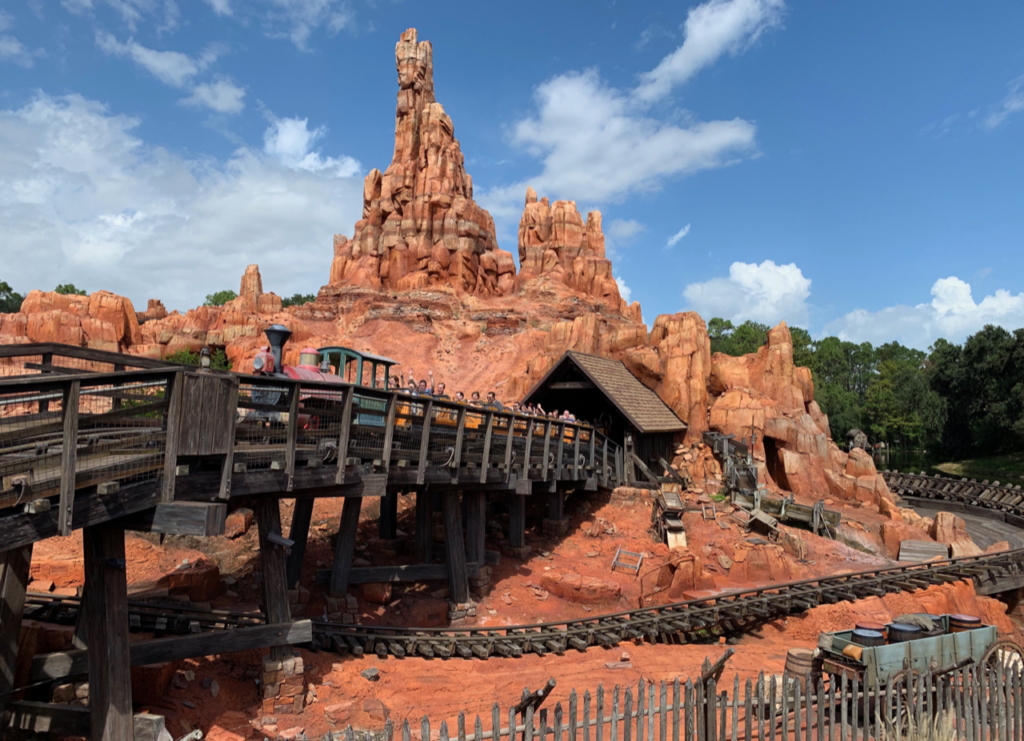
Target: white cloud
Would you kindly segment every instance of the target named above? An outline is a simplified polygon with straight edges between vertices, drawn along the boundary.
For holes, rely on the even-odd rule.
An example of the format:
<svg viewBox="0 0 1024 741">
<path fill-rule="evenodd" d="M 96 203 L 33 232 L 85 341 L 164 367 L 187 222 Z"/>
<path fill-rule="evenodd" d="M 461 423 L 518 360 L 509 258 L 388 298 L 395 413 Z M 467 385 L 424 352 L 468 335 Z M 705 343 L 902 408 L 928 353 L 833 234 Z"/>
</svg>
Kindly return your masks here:
<svg viewBox="0 0 1024 741">
<path fill-rule="evenodd" d="M 621 297 L 627 304 L 631 302 L 631 289 L 628 287 L 623 278 L 617 276 L 615 279 Z"/>
<path fill-rule="evenodd" d="M 244 108 L 245 89 L 236 85 L 227 79 L 219 79 L 211 83 L 198 84 L 193 90 L 192 95 L 179 101 L 184 105 L 197 106 L 205 106 L 219 113 L 236 114 L 241 112 Z"/>
<path fill-rule="evenodd" d="M 984 128 L 991 130 L 999 126 L 1012 114 L 1024 110 L 1024 75 L 1009 82 L 1007 94 L 999 108 L 988 116 L 983 123 Z"/>
<path fill-rule="evenodd" d="M 0 32 L 5 31 L 13 27 L 14 23 L 14 17 L 7 11 L 0 8 Z"/>
<path fill-rule="evenodd" d="M 185 86 L 197 75 L 211 65 L 224 50 L 220 45 L 212 45 L 195 58 L 180 52 L 154 50 L 141 45 L 130 38 L 126 43 L 121 43 L 111 33 L 99 31 L 96 34 L 96 43 L 102 51 L 111 55 L 129 58 L 166 84 L 180 88 Z"/>
<path fill-rule="evenodd" d="M 681 240 L 687 236 L 692 226 L 688 223 L 668 239 L 666 245 L 666 249 L 669 249 L 673 247 Z"/>
<path fill-rule="evenodd" d="M 122 20 L 132 32 L 136 31 L 140 23 L 148 16 L 155 20 L 157 32 L 172 31 L 178 27 L 181 15 L 180 10 L 175 0 L 102 0 L 105 4 L 114 10 L 120 15 Z M 67 11 L 75 15 L 84 15 L 95 10 L 94 0 L 62 0 L 62 4 Z"/>
<path fill-rule="evenodd" d="M 215 14 L 221 16 L 232 16 L 233 12 L 229 0 L 205 0 L 211 7 Z"/>
<path fill-rule="evenodd" d="M 953 342 L 960 342 L 988 324 L 996 324 L 1011 330 L 1024 326 L 1024 293 L 1013 294 L 1005 290 L 998 290 L 975 303 L 970 284 L 952 275 L 936 281 L 931 288 L 932 301 L 914 306 L 898 305 L 884 308 L 875 312 L 858 309 L 826 325 L 823 333 L 858 342 L 869 341 L 876 345 L 895 339 L 908 346 L 924 349 L 941 337 Z"/>
<path fill-rule="evenodd" d="M 138 119 L 111 113 L 102 104 L 74 95 L 59 99 L 41 95 L 20 109 L 0 110 L 0 222 L 5 226 L 0 251 L 5 280 L 20 291 L 70 282 L 90 290 L 107 289 L 130 296 L 139 305 L 150 297 L 161 297 L 171 309 L 196 307 L 207 293 L 236 286 L 247 263 L 260 263 L 266 289 L 284 295 L 313 292 L 326 281 L 332 253 L 332 234 L 361 218 L 362 178 L 339 176 L 340 168 L 307 169 L 284 166 L 277 158 L 247 147 L 238 148 L 225 162 L 206 157 L 191 159 L 145 143 L 135 135 Z"/>
<path fill-rule="evenodd" d="M 331 171 L 338 177 L 352 177 L 360 172 L 360 164 L 351 157 L 345 156 L 339 158 L 325 157 L 318 151 L 312 150 L 312 145 L 326 134 L 326 127 L 319 127 L 312 130 L 308 130 L 308 119 L 290 118 L 274 118 L 264 135 L 264 152 L 276 158 L 284 165 L 292 169 L 314 172 Z"/>
<path fill-rule="evenodd" d="M 664 58 L 655 69 L 641 75 L 641 84 L 632 92 L 636 98 L 645 103 L 651 103 L 664 97 L 676 86 L 684 83 L 703 68 L 713 63 L 724 53 L 737 55 L 747 49 L 764 31 L 780 24 L 784 5 L 783 0 L 710 0 L 689 11 L 684 27 L 684 44 Z"/>
<path fill-rule="evenodd" d="M 352 22 L 353 14 L 344 0 L 268 0 L 270 8 L 266 17 L 271 37 L 287 37 L 299 50 L 308 50 L 307 42 L 313 31 L 323 26 L 330 35 L 336 34 Z M 287 29 L 283 32 L 276 30 L 278 26 L 283 26 Z"/>
<path fill-rule="evenodd" d="M 25 45 L 12 35 L 5 35 L 0 36 L 0 61 L 8 61 L 20 66 L 27 68 L 31 68 L 34 64 L 34 57 L 40 53 L 33 54 Z"/>
<path fill-rule="evenodd" d="M 611 259 L 616 258 L 619 249 L 629 246 L 642 232 L 646 231 L 646 226 L 640 222 L 632 219 L 614 219 L 604 224 L 606 256 Z"/>
<path fill-rule="evenodd" d="M 774 324 L 780 321 L 806 326 L 808 315 L 807 299 L 810 294 L 811 280 L 803 276 L 802 271 L 794 264 L 778 265 L 769 259 L 760 264 L 737 262 L 731 264 L 728 276 L 688 285 L 683 293 L 690 306 L 706 318 L 719 317 L 740 322 L 748 319 L 767 324 Z"/>
</svg>

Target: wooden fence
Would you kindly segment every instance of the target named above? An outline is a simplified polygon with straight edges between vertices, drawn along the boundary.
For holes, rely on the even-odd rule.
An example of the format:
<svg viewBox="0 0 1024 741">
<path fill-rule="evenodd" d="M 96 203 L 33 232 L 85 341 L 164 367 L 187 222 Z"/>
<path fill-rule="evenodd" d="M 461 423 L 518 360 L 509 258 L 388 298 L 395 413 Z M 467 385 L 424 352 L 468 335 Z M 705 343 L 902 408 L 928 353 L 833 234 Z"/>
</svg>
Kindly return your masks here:
<svg viewBox="0 0 1024 741">
<path fill-rule="evenodd" d="M 779 741 L 856 741 L 908 739 L 915 741 L 1024 741 L 1024 667 L 1019 662 L 999 668 L 974 665 L 939 674 L 902 672 L 866 690 L 853 676 L 812 683 L 810 676 L 798 679 L 788 675 L 761 676 L 755 681 L 721 683 L 696 681 L 650 682 L 641 679 L 635 687 L 615 687 L 609 692 L 599 685 L 595 693 L 571 691 L 566 704 L 559 702 L 552 707 L 514 706 L 504 710 L 495 702 L 489 718 L 478 715 L 470 719 L 460 712 L 453 729 L 443 720 L 439 725 L 424 717 L 418 727 L 407 720 L 398 728 L 389 720 L 381 732 L 356 732 L 350 727 L 330 734 L 330 739 L 349 741 L 369 737 L 393 740 L 397 730 L 403 740 L 475 741 L 506 738 L 512 741 Z"/>
</svg>

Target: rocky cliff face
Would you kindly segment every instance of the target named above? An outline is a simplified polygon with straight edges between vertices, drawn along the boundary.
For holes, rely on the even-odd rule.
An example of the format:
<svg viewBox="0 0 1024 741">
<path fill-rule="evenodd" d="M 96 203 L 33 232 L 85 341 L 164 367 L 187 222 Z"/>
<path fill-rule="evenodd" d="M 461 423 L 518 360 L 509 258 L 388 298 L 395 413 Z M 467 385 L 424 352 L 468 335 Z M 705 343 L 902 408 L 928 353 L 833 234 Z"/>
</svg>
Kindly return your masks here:
<svg viewBox="0 0 1024 741">
<path fill-rule="evenodd" d="M 353 239 L 336 234 L 330 284 L 408 291 L 449 284 L 459 293 L 489 296 L 508 294 L 515 286 L 515 265 L 510 253 L 498 249 L 492 217 L 474 201 L 472 179 L 467 173 L 451 119 L 434 97 L 432 47 L 429 41 L 418 42 L 415 28 L 404 32 L 395 48 L 399 87 L 395 129 L 396 137 L 393 161 L 383 173 L 374 168 L 365 178 L 363 218 L 356 223 Z"/>
</svg>

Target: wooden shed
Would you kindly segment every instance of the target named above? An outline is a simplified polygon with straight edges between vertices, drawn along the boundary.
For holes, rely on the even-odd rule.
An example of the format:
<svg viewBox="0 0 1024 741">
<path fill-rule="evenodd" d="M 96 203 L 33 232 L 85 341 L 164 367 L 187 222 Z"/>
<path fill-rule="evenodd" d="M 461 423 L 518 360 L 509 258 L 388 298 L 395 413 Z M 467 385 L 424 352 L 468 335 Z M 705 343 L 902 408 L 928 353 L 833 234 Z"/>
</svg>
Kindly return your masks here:
<svg viewBox="0 0 1024 741">
<path fill-rule="evenodd" d="M 655 392 L 647 387 L 620 361 L 568 350 L 526 396 L 524 402 L 539 404 L 547 411 L 568 409 L 578 420 L 592 423 L 610 438 L 624 446 L 627 473 L 632 471 L 630 452 L 634 453 L 653 470 L 660 470 L 659 458 L 672 460 L 674 435 L 686 431 L 686 425 Z"/>
</svg>

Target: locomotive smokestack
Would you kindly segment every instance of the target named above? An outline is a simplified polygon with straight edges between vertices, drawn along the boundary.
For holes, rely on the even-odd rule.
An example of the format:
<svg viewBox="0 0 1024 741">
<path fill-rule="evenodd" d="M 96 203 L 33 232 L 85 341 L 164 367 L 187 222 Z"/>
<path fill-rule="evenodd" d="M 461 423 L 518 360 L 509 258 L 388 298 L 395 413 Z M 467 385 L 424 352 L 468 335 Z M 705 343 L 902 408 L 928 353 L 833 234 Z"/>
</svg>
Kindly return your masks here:
<svg viewBox="0 0 1024 741">
<path fill-rule="evenodd" d="M 284 326 L 279 324 L 276 324 L 266 328 L 265 333 L 270 344 L 271 353 L 273 356 L 275 365 L 274 370 L 279 373 L 282 372 L 282 367 L 283 347 L 293 333 Z"/>
</svg>

